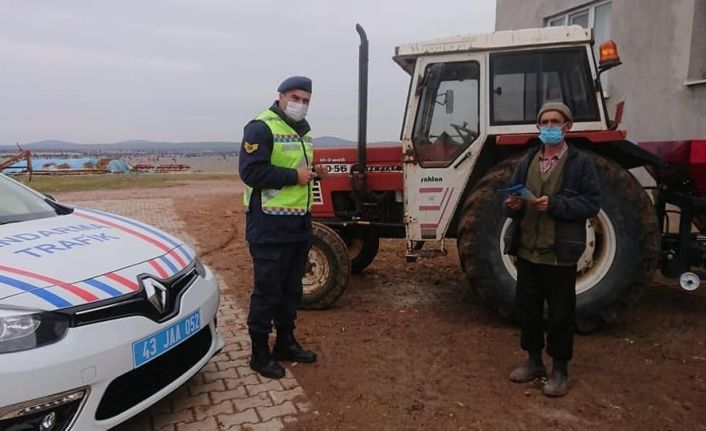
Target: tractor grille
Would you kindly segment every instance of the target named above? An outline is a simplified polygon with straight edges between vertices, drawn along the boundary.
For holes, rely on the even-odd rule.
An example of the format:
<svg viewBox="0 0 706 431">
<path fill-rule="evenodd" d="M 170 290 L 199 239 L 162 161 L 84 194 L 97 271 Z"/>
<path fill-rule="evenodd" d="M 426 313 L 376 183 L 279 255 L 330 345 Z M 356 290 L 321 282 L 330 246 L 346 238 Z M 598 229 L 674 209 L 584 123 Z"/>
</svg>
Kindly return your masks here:
<svg viewBox="0 0 706 431">
<path fill-rule="evenodd" d="M 184 374 L 208 353 L 212 342 L 211 328 L 207 325 L 192 337 L 150 362 L 118 377 L 112 381 L 106 390 L 97 409 L 95 416 L 97 420 L 104 420 L 115 416 L 133 407 L 156 393 Z"/>
<path fill-rule="evenodd" d="M 319 205 L 324 203 L 322 191 L 321 186 L 321 182 L 319 181 L 314 181 L 312 187 L 312 198 L 313 196 L 312 204 L 315 205 Z"/>
</svg>

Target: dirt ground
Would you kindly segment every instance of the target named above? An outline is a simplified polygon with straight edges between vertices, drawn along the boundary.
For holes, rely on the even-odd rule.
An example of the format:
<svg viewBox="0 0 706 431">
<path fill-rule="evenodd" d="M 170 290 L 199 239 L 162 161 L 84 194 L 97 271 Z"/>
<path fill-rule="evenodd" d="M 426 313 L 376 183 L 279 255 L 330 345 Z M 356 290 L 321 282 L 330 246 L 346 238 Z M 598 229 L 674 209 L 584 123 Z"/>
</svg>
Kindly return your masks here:
<svg viewBox="0 0 706 431">
<path fill-rule="evenodd" d="M 675 288 L 673 283 L 657 282 L 647 290 L 625 324 L 613 326 L 589 336 L 576 336 L 575 358 L 571 365 L 572 391 L 562 399 L 545 398 L 538 383 L 519 385 L 508 381 L 507 374 L 525 358 L 518 345 L 519 330 L 486 309 L 466 286 L 452 242 L 448 256 L 413 264 L 404 263 L 404 243 L 398 240 L 385 240 L 375 262 L 361 275 L 354 275 L 340 300 L 329 310 L 300 312 L 297 331 L 300 342 L 320 354 L 317 364 L 293 366 L 292 371 L 320 415 L 293 425 L 299 429 L 530 429 L 553 427 L 572 429 L 706 429 L 706 292 L 688 294 Z M 179 211 L 193 237 L 198 239 L 201 259 L 221 274 L 242 304 L 247 307 L 252 277 L 251 262 L 244 239 L 244 223 L 239 184 L 215 181 L 181 185 L 162 192 L 183 197 L 183 205 Z"/>
</svg>

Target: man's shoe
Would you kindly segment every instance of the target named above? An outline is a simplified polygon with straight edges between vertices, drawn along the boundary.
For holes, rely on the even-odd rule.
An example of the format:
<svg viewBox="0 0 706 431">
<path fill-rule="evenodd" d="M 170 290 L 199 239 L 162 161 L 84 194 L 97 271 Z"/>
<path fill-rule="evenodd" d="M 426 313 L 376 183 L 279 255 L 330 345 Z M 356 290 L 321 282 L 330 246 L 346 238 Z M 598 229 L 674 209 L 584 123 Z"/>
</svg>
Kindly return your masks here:
<svg viewBox="0 0 706 431">
<path fill-rule="evenodd" d="M 569 389 L 569 379 L 568 374 L 554 368 L 548 381 L 543 387 L 543 395 L 550 397 L 559 397 L 563 396 L 567 394 Z"/>
<path fill-rule="evenodd" d="M 275 345 L 273 349 L 273 356 L 275 360 L 282 361 L 288 361 L 304 363 L 314 363 L 317 359 L 317 355 L 313 352 L 302 348 L 294 337 L 292 330 L 278 330 Z"/>
<path fill-rule="evenodd" d="M 252 355 L 249 364 L 251 369 L 257 372 L 264 377 L 275 379 L 279 379 L 285 376 L 285 370 L 280 364 L 273 359 L 269 349 L 267 334 L 259 334 L 255 335 L 251 335 L 252 347 Z"/>
<path fill-rule="evenodd" d="M 525 383 L 531 381 L 536 378 L 542 378 L 546 376 L 546 369 L 544 365 L 531 360 L 527 360 L 524 364 L 512 371 L 509 376 L 510 380 L 516 383 Z"/>
</svg>

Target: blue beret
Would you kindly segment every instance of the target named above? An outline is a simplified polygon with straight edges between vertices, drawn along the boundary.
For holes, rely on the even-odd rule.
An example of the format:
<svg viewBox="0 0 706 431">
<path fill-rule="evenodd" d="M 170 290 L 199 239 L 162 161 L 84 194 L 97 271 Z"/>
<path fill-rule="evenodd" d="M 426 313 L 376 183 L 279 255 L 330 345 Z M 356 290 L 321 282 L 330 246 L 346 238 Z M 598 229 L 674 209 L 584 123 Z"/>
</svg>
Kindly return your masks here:
<svg viewBox="0 0 706 431">
<path fill-rule="evenodd" d="M 312 83 L 311 79 L 303 76 L 293 76 L 286 79 L 281 83 L 277 89 L 278 93 L 283 93 L 292 90 L 302 90 L 311 93 L 312 91 Z"/>
</svg>

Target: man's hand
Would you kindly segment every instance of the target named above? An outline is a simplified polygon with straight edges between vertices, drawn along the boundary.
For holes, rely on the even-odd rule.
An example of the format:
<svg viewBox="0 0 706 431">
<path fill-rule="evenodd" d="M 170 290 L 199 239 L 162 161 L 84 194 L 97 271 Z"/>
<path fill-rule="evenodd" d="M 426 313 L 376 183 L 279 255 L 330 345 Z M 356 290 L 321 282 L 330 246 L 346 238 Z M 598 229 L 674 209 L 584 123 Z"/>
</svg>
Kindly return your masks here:
<svg viewBox="0 0 706 431">
<path fill-rule="evenodd" d="M 543 195 L 535 200 L 534 205 L 535 205 L 537 210 L 542 212 L 547 211 L 547 210 L 549 203 L 549 197 L 545 195 Z"/>
<path fill-rule="evenodd" d="M 312 172 L 311 168 L 306 166 L 303 166 L 298 168 L 297 167 L 298 184 L 303 185 L 305 185 L 311 181 L 314 177 L 314 173 Z"/>
<path fill-rule="evenodd" d="M 505 206 L 506 204 L 508 208 L 513 211 L 518 211 L 523 206 L 524 202 L 525 201 L 520 198 L 515 196 L 508 196 L 505 201 Z"/>
</svg>

